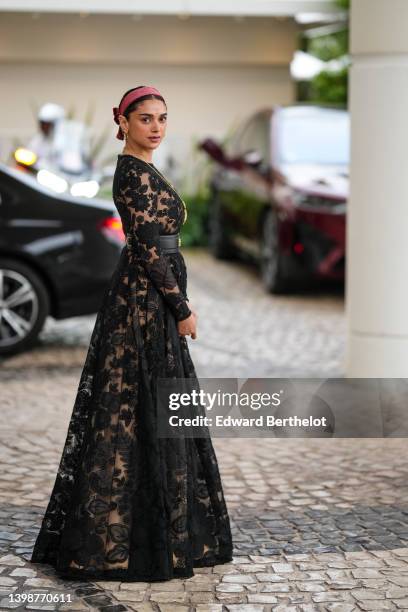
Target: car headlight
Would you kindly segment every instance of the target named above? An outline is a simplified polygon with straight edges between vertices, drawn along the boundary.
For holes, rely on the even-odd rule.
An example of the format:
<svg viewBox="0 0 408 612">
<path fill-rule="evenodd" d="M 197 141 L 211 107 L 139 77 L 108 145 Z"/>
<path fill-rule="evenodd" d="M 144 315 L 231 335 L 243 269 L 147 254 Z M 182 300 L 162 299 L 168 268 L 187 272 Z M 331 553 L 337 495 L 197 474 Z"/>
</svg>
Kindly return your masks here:
<svg viewBox="0 0 408 612">
<path fill-rule="evenodd" d="M 38 171 L 37 175 L 37 179 L 39 183 L 49 188 L 58 193 L 63 193 L 68 189 L 68 185 L 67 181 L 63 178 L 45 169 L 43 169 Z"/>
<path fill-rule="evenodd" d="M 100 186 L 98 182 L 94 180 L 85 181 L 74 183 L 71 187 L 70 191 L 71 195 L 76 196 L 92 198 L 98 193 Z"/>
<path fill-rule="evenodd" d="M 14 157 L 16 161 L 20 164 L 27 166 L 31 166 L 35 164 L 37 160 L 37 155 L 32 151 L 22 147 L 18 147 L 14 153 Z"/>
</svg>

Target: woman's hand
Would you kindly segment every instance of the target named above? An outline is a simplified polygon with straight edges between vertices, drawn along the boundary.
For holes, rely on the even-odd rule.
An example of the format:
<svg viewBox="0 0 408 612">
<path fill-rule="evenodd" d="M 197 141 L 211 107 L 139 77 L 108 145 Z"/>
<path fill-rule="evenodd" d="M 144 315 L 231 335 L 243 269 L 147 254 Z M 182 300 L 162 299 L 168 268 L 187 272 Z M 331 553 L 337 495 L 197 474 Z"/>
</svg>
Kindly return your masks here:
<svg viewBox="0 0 408 612">
<path fill-rule="evenodd" d="M 191 335 L 192 340 L 197 338 L 196 328 L 197 326 L 197 315 L 195 311 L 190 307 L 191 312 L 192 314 L 187 318 L 183 320 L 178 322 L 177 327 L 178 325 L 178 331 L 179 335 L 184 336 Z"/>
</svg>

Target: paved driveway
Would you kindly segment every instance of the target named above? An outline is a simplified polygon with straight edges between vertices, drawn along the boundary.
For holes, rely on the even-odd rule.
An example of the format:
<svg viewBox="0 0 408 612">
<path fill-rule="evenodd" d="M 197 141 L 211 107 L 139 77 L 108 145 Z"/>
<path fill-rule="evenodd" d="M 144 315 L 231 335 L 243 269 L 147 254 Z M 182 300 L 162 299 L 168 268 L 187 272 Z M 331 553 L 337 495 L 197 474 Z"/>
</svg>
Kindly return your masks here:
<svg viewBox="0 0 408 612">
<path fill-rule="evenodd" d="M 68 582 L 57 579 L 51 567 L 27 563 L 55 476 L 81 369 L 95 316 L 58 322 L 49 321 L 41 337 L 42 344 L 32 352 L 6 360 L 0 370 L 1 383 L 0 492 L 0 610 L 19 609 L 185 612 L 266 612 L 270 610 L 294 612 L 372 610 L 398 610 L 408 608 L 408 466 L 405 439 L 301 439 L 255 438 L 214 440 L 232 523 L 235 549 L 233 563 L 210 568 L 197 568 L 194 578 L 163 583 Z M 343 301 L 339 295 L 276 297 L 265 295 L 255 272 L 245 265 L 215 262 L 204 252 L 187 253 L 186 258 L 189 271 L 189 297 L 199 314 L 199 338 L 189 342 L 199 376 L 229 376 L 342 377 L 344 373 L 345 326 Z M 53 595 L 55 601 L 22 603 L 9 601 L 24 593 L 35 600 L 35 593 Z"/>
</svg>

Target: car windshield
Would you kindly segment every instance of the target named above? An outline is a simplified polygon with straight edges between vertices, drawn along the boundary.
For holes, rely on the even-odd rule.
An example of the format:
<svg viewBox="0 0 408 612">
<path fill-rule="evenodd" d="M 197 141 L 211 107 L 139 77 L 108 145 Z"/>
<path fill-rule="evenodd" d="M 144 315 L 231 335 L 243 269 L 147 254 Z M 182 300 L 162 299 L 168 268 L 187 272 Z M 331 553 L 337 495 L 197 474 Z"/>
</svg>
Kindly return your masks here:
<svg viewBox="0 0 408 612">
<path fill-rule="evenodd" d="M 320 109 L 313 112 L 309 110 L 288 109 L 289 112 L 282 112 L 279 122 L 279 149 L 278 156 L 281 164 L 313 164 L 348 165 L 349 161 L 350 129 L 348 112 Z"/>
</svg>

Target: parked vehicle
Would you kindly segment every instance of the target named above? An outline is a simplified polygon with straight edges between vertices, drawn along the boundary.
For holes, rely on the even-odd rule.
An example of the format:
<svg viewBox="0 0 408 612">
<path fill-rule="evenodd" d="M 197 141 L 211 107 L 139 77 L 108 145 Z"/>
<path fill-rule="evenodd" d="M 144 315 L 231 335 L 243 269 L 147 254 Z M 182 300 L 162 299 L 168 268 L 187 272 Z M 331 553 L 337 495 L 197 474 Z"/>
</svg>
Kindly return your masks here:
<svg viewBox="0 0 408 612">
<path fill-rule="evenodd" d="M 113 173 L 110 168 L 96 169 L 89 165 L 81 167 L 77 170 L 70 169 L 67 164 L 63 165 L 50 165 L 48 161 L 39 159 L 34 151 L 19 146 L 14 153 L 14 158 L 17 169 L 32 174 L 40 184 L 48 188 L 57 193 L 63 193 L 68 192 L 73 196 L 92 198 L 96 196 L 99 192 L 101 187 L 111 181 L 113 177 Z"/>
<path fill-rule="evenodd" d="M 215 163 L 210 185 L 212 194 L 209 215 L 209 241 L 212 252 L 218 258 L 226 258 L 241 254 L 251 258 L 259 264 L 265 289 L 273 293 L 283 293 L 308 284 L 314 279 L 344 280 L 345 258 L 346 205 L 349 187 L 349 114 L 344 110 L 304 104 L 282 107 L 277 106 L 259 111 L 243 122 L 234 133 L 224 148 L 211 139 L 202 140 L 198 146 L 207 153 Z"/>
<path fill-rule="evenodd" d="M 71 195 L 85 197 L 92 197 L 96 196 L 103 181 L 111 177 L 106 177 L 104 171 L 96 168 L 91 156 L 91 138 L 89 128 L 84 122 L 66 117 L 65 109 L 58 104 L 47 102 L 40 108 L 37 118 L 37 132 L 31 139 L 26 147 L 20 147 L 13 153 L 17 168 L 32 173 L 40 183 L 60 193 L 70 190 Z"/>
<path fill-rule="evenodd" d="M 76 197 L 65 194 L 58 194 L 40 184 L 31 176 L 0 164 L 0 355 L 8 355 L 24 350 L 35 342 L 48 315 L 58 319 L 96 312 L 125 242 L 120 218 L 113 203 L 101 200 Z"/>
</svg>

